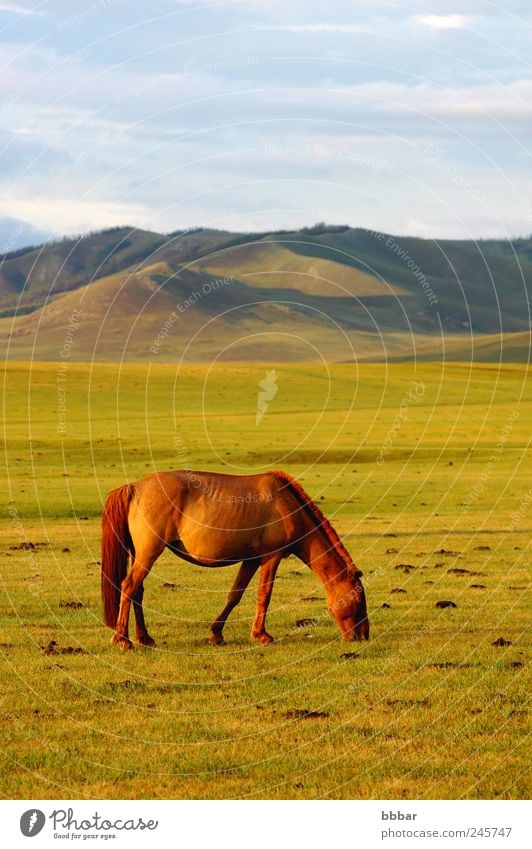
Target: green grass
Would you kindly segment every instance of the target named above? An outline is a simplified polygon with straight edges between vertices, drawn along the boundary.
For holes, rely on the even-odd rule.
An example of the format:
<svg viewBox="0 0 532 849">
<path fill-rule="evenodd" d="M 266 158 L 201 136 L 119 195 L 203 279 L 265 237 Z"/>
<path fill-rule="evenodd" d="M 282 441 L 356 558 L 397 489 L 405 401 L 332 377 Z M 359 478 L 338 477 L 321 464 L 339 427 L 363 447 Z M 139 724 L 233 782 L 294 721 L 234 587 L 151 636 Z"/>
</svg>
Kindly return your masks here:
<svg viewBox="0 0 532 849">
<path fill-rule="evenodd" d="M 527 777 L 527 570 L 532 508 L 528 453 L 532 405 L 524 396 L 525 367 L 415 364 L 276 367 L 278 392 L 259 426 L 255 424 L 258 383 L 265 378 L 267 366 L 165 366 L 14 363 L 6 367 L 4 388 L 7 483 L 1 536 L 2 720 L 1 794 L 16 798 L 522 798 L 530 793 Z M 277 642 L 264 648 L 248 641 L 255 600 L 255 580 L 226 626 L 226 647 L 206 646 L 207 627 L 222 606 L 235 569 L 201 570 L 164 553 L 146 583 L 145 609 L 158 649 L 123 654 L 109 644 L 110 633 L 101 625 L 99 585 L 99 516 L 105 491 L 154 469 L 188 467 L 242 472 L 282 467 L 297 477 L 336 526 L 364 574 L 372 628 L 371 640 L 363 645 L 343 643 L 325 609 L 323 587 L 303 564 L 292 558 L 280 567 L 267 623 Z M 421 402 L 407 401 L 406 420 L 392 428 L 414 380 L 420 385 Z M 457 608 L 436 609 L 439 600 L 455 601 Z M 317 620 L 311 626 L 295 627 L 301 618 Z M 27 539 L 36 545 L 33 551 L 18 548 Z M 510 645 L 492 646 L 501 635 Z M 55 653 L 42 651 L 55 640 Z"/>
</svg>

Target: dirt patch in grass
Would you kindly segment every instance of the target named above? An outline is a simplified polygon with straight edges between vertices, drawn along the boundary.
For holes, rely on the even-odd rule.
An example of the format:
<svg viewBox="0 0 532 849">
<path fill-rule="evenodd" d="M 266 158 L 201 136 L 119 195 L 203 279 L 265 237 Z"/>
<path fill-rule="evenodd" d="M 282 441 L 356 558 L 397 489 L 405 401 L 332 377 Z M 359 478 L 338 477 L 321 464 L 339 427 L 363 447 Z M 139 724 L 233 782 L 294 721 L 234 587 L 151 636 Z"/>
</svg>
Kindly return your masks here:
<svg viewBox="0 0 532 849">
<path fill-rule="evenodd" d="M 483 576 L 487 573 L 477 571 L 469 570 L 465 568 L 452 568 L 447 570 L 447 574 L 460 575 Z"/>
<path fill-rule="evenodd" d="M 295 709 L 292 709 L 284 713 L 283 716 L 288 719 L 296 719 L 300 720 L 305 719 L 318 719 L 327 718 L 331 715 L 326 711 L 310 710 L 308 709 L 299 708 Z"/>
<path fill-rule="evenodd" d="M 59 646 L 55 640 L 51 640 L 47 646 L 41 646 L 40 649 L 44 655 L 57 655 L 61 654 L 65 655 L 70 654 L 81 654 L 88 655 L 89 653 L 87 650 L 81 647 L 67 646 L 63 647 Z"/>
</svg>

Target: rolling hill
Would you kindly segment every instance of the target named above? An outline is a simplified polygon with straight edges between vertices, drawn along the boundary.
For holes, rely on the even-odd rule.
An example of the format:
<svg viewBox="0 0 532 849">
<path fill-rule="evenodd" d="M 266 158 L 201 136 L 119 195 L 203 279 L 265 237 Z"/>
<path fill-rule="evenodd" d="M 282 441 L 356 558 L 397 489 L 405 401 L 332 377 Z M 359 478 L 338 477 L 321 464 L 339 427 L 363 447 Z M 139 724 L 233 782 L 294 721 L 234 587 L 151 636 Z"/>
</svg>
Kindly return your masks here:
<svg viewBox="0 0 532 849">
<path fill-rule="evenodd" d="M 438 241 L 396 236 L 343 226 L 318 225 L 297 231 L 247 234 L 203 229 L 166 235 L 124 227 L 7 254 L 0 259 L 0 344 L 9 359 L 138 360 L 189 361 L 234 360 L 295 361 L 369 359 L 463 359 L 528 361 L 530 348 L 529 290 L 532 277 L 532 240 Z"/>
</svg>

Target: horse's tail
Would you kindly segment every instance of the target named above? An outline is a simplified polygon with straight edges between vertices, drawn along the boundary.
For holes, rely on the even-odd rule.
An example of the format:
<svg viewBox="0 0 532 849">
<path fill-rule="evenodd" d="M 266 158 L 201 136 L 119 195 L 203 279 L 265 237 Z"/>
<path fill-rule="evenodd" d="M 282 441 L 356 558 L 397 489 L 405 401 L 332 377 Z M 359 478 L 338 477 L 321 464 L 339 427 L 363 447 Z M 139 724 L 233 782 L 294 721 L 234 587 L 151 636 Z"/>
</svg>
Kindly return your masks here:
<svg viewBox="0 0 532 849">
<path fill-rule="evenodd" d="M 129 506 L 133 493 L 133 485 L 125 485 L 111 491 L 107 496 L 102 517 L 102 553 L 101 586 L 104 620 L 107 626 L 114 628 L 117 621 L 120 602 L 120 592 L 121 584 L 127 573 L 129 555 L 134 556 L 134 548 L 128 526 L 128 518 Z"/>
</svg>

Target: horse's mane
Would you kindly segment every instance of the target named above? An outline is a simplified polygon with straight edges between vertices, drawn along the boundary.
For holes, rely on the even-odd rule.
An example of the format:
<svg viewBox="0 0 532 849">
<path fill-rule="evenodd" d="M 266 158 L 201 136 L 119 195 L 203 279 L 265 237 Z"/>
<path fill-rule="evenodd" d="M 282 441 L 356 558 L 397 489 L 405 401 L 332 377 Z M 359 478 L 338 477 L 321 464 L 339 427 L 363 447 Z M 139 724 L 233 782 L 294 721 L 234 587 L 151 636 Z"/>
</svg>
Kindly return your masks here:
<svg viewBox="0 0 532 849">
<path fill-rule="evenodd" d="M 282 470 L 278 470 L 273 473 L 283 480 L 294 493 L 304 509 L 316 522 L 325 535 L 328 541 L 341 557 L 348 571 L 355 575 L 358 571 L 349 553 L 340 539 L 336 531 L 317 505 L 294 478 Z"/>
</svg>

